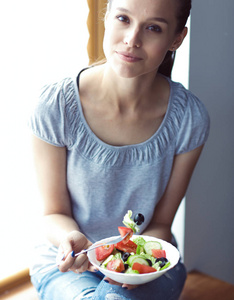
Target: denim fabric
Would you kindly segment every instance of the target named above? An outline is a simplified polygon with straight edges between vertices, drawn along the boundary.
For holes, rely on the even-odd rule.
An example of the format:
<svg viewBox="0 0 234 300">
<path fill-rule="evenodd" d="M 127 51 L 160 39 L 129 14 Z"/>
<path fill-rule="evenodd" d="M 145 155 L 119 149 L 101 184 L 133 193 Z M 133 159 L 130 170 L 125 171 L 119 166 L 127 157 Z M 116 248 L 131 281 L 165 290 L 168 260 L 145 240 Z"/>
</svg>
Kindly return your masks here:
<svg viewBox="0 0 234 300">
<path fill-rule="evenodd" d="M 182 263 L 178 263 L 174 268 L 169 271 L 164 275 L 153 281 L 139 286 L 135 289 L 129 290 L 124 289 L 120 286 L 112 285 L 103 281 L 103 275 L 99 272 L 95 273 L 87 272 L 80 274 L 76 274 L 72 272 L 62 273 L 57 269 L 53 271 L 43 274 L 38 273 L 32 276 L 31 279 L 38 292 L 39 296 L 41 300 L 89 300 L 145 300 L 174 300 L 179 299 L 179 295 L 180 295 L 184 285 L 186 277 L 186 271 L 184 266 Z"/>
</svg>

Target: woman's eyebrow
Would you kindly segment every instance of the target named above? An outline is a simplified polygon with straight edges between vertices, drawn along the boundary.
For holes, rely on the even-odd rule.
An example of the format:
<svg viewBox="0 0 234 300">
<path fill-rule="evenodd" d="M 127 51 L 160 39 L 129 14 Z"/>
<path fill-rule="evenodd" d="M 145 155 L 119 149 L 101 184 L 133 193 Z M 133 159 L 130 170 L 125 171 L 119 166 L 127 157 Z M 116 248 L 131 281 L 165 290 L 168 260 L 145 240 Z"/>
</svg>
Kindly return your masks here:
<svg viewBox="0 0 234 300">
<path fill-rule="evenodd" d="M 148 20 L 153 21 L 155 21 L 167 24 L 168 26 L 168 21 L 166 19 L 159 17 L 151 17 L 153 18 L 149 18 Z M 120 7 L 119 7 L 115 9 L 124 13 L 130 14 L 132 13 L 128 10 L 124 8 Z"/>
<path fill-rule="evenodd" d="M 156 18 L 152 18 L 148 19 L 153 21 L 154 20 L 155 21 L 164 23 L 168 25 L 168 21 L 166 19 L 158 17 L 154 17 Z"/>
</svg>

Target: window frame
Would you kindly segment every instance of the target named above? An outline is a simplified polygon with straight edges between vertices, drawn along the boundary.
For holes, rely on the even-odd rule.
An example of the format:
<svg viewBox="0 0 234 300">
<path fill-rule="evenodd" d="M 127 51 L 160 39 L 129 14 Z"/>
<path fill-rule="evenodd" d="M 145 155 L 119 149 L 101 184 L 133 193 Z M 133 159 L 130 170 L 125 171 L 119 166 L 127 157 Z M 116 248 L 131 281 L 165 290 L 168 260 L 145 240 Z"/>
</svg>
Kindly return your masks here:
<svg viewBox="0 0 234 300">
<path fill-rule="evenodd" d="M 87 24 L 89 32 L 89 39 L 88 43 L 87 48 L 89 59 L 89 63 L 90 65 L 104 59 L 105 57 L 103 50 L 104 25 L 104 18 L 107 4 L 107 0 L 87 0 L 87 1 L 89 8 L 89 12 L 87 22 Z"/>
</svg>

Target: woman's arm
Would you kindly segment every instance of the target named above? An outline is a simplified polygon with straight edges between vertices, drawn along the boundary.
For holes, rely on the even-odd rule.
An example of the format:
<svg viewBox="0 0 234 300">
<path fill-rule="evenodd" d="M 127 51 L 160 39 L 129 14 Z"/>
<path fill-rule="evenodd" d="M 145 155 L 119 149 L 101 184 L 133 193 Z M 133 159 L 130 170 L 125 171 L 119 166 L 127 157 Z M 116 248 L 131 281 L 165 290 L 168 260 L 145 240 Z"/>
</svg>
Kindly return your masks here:
<svg viewBox="0 0 234 300">
<path fill-rule="evenodd" d="M 74 262 L 74 258 L 68 257 L 67 255 L 73 251 L 77 252 L 92 245 L 79 230 L 78 225 L 72 217 L 72 211 L 69 193 L 67 187 L 66 175 L 67 163 L 66 147 L 56 147 L 45 142 L 34 136 L 33 137 L 33 150 L 35 166 L 39 189 L 41 193 L 41 197 L 43 202 L 44 214 L 44 220 L 43 224 L 46 237 L 51 243 L 60 248 L 60 252 L 64 252 L 66 258 L 65 262 L 61 264 L 60 270 L 65 272 L 68 268 L 79 269 L 81 265 L 85 263 L 84 268 L 87 268 L 88 264 L 87 257 L 81 256 Z"/>
<path fill-rule="evenodd" d="M 35 166 L 39 189 L 43 203 L 44 214 L 44 218 L 46 229 L 46 236 L 55 246 L 59 246 L 60 242 L 69 231 L 78 230 L 78 227 L 72 218 L 71 205 L 66 183 L 66 148 L 55 147 L 33 136 L 33 150 Z"/>
<path fill-rule="evenodd" d="M 181 202 L 185 194 L 191 178 L 193 172 L 201 153 L 203 146 L 201 146 L 189 152 L 175 156 L 171 174 L 167 187 L 163 196 L 158 203 L 155 209 L 154 215 L 149 225 L 144 232 L 143 234 L 157 237 L 166 240 L 170 242 L 172 237 L 171 232 L 171 228 L 174 217 Z"/>
</svg>

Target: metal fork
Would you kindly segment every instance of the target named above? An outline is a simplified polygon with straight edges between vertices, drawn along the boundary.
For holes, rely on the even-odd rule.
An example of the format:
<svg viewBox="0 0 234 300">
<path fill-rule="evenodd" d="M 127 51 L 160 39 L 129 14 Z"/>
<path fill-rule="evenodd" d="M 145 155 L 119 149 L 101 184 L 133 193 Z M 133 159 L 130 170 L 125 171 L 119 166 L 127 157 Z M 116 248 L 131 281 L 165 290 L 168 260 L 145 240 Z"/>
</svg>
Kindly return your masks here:
<svg viewBox="0 0 234 300">
<path fill-rule="evenodd" d="M 84 249 L 81 251 L 75 254 L 74 257 L 76 257 L 82 254 L 87 253 L 87 252 L 95 249 L 99 247 L 106 246 L 119 243 L 127 237 L 129 233 L 128 233 L 123 237 L 121 236 L 117 238 L 114 238 L 110 240 L 107 242 L 100 243 L 94 246 L 93 245 L 88 248 L 89 249 Z M 39 273 L 44 273 L 49 271 L 59 266 L 63 259 L 64 259 L 64 254 L 61 258 L 57 259 L 57 263 L 49 266 L 39 271 Z"/>
</svg>

